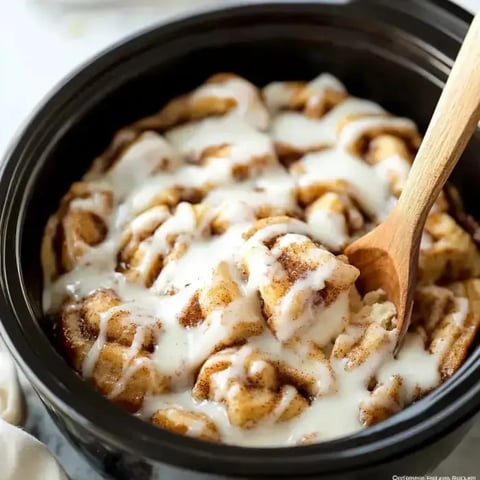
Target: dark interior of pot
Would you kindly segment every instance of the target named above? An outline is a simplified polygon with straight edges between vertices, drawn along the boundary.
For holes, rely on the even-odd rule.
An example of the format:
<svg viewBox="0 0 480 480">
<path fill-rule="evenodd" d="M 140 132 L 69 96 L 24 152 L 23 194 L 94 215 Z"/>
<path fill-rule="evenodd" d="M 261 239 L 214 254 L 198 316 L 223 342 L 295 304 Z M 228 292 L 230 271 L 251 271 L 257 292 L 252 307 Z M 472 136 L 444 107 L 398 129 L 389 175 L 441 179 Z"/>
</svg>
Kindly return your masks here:
<svg viewBox="0 0 480 480">
<path fill-rule="evenodd" d="M 408 11 L 389 11 L 388 2 L 364 2 L 369 7 L 361 8 L 354 2 L 348 6 L 284 5 L 281 9 L 267 6 L 257 10 L 247 8 L 236 13 L 215 13 L 202 20 L 195 19 L 183 27 L 170 26 L 133 41 L 95 64 L 67 84 L 27 130 L 23 146 L 30 149 L 21 164 L 16 188 L 26 194 L 17 193 L 21 267 L 31 311 L 38 318 L 42 318 L 41 309 L 42 276 L 39 255 L 41 238 L 46 221 L 71 183 L 81 177 L 95 156 L 102 152 L 117 129 L 141 117 L 157 111 L 168 99 L 201 83 L 211 74 L 224 71 L 238 73 L 259 86 L 273 80 L 311 79 L 322 72 L 330 72 L 338 77 L 353 94 L 374 100 L 392 112 L 415 120 L 423 132 L 428 122 L 459 45 L 458 40 L 464 32 L 465 23 L 458 19 L 450 20 L 448 33 L 435 28 L 435 11 L 442 18 L 441 10 L 432 6 L 427 18 L 411 17 Z M 480 182 L 480 132 L 477 131 L 453 176 L 453 181 L 463 196 L 468 211 L 480 218 L 480 206 L 476 200 L 477 187 Z"/>
</svg>

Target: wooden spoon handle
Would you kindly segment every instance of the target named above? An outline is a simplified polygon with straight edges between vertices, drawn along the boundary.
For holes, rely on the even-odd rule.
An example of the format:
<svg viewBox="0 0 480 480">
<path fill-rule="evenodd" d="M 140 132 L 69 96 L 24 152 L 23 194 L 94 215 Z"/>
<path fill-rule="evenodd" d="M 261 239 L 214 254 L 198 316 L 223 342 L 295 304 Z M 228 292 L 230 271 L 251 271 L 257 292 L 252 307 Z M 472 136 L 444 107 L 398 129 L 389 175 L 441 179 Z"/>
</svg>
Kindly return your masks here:
<svg viewBox="0 0 480 480">
<path fill-rule="evenodd" d="M 421 235 L 426 218 L 446 181 L 464 150 L 480 119 L 480 13 L 474 17 L 442 93 L 412 167 L 406 184 L 396 209 L 402 216 L 406 227 L 410 229 L 408 233 L 413 236 Z"/>
</svg>

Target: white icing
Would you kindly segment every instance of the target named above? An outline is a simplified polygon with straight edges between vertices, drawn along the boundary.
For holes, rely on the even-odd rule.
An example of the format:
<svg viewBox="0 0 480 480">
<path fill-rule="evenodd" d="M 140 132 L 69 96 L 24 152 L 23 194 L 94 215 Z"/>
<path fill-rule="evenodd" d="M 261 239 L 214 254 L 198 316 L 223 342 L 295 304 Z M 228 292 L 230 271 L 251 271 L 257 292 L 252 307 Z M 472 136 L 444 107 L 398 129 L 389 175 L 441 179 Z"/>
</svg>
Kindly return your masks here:
<svg viewBox="0 0 480 480">
<path fill-rule="evenodd" d="M 144 132 L 138 140 L 133 143 L 120 157 L 109 172 L 110 181 L 115 185 L 117 192 L 127 192 L 131 190 L 133 186 L 139 185 L 146 180 L 153 174 L 161 170 L 172 170 L 180 165 L 181 158 L 168 142 L 161 136 L 153 132 Z M 162 162 L 166 162 L 166 166 L 162 168 Z"/>
<path fill-rule="evenodd" d="M 263 90 L 263 96 L 266 104 L 269 109 L 272 113 L 275 113 L 282 108 L 288 107 L 293 100 L 296 90 L 295 88 L 289 85 L 284 82 L 272 82 L 266 86 Z"/>
<path fill-rule="evenodd" d="M 405 159 L 398 155 L 393 155 L 382 160 L 374 166 L 375 169 L 380 176 L 400 190 L 402 190 L 407 180 L 410 169 L 410 164 Z"/>
<path fill-rule="evenodd" d="M 320 102 L 323 98 L 327 90 L 343 93 L 346 93 L 345 87 L 343 85 L 337 78 L 327 73 L 325 73 L 320 75 L 308 83 L 307 90 L 309 94 L 309 98 L 307 103 L 307 107 L 310 104 L 316 104 Z"/>
<path fill-rule="evenodd" d="M 319 313 L 316 321 L 305 329 L 301 330 L 300 335 L 304 338 L 313 341 L 318 345 L 322 347 L 326 346 L 331 342 L 335 340 L 344 329 L 350 313 L 349 305 L 348 292 L 345 292 L 340 294 L 337 300 Z"/>
<path fill-rule="evenodd" d="M 336 143 L 339 125 L 342 119 L 353 114 L 381 114 L 386 112 L 380 106 L 372 102 L 365 100 L 353 98 L 349 98 L 335 107 L 319 119 L 309 118 L 300 113 L 294 112 L 284 112 L 279 114 L 273 119 L 272 126 L 272 135 L 275 142 L 288 145 L 301 151 L 306 151 L 323 147 L 331 146 Z"/>
<path fill-rule="evenodd" d="M 314 208 L 307 216 L 307 222 L 315 236 L 322 244 L 331 249 L 337 251 L 341 249 L 349 240 L 347 225 L 345 218 L 342 214 L 333 212 L 322 208 Z"/>
<path fill-rule="evenodd" d="M 344 148 L 348 148 L 360 137 L 366 133 L 375 130 L 392 129 L 400 132 L 405 131 L 410 132 L 416 129 L 414 122 L 406 118 L 377 116 L 372 116 L 356 119 L 351 121 L 346 124 L 341 131 L 338 140 L 338 145 Z"/>
<path fill-rule="evenodd" d="M 186 252 L 178 259 L 171 261 L 165 266 L 152 287 L 152 290 L 161 293 L 169 288 L 182 289 L 192 284 L 197 287 L 203 287 L 207 278 L 211 275 L 214 268 L 223 260 L 230 260 L 235 253 L 244 243 L 241 235 L 245 228 L 245 224 L 240 224 L 229 228 L 226 233 L 213 238 L 205 239 L 200 238 L 191 242 Z M 202 268 L 191 269 L 196 265 L 201 265 Z"/>
<path fill-rule="evenodd" d="M 343 93 L 346 93 L 345 88 L 341 82 L 333 76 L 327 73 L 320 75 L 303 87 L 304 91 L 303 93 L 307 99 L 306 106 L 312 106 L 321 102 L 323 99 L 327 90 Z M 288 108 L 291 104 L 298 89 L 284 82 L 272 82 L 263 89 L 263 96 L 266 104 L 270 111 L 274 113 L 282 108 Z"/>
<path fill-rule="evenodd" d="M 265 207 L 280 214 L 298 211 L 295 192 L 296 187 L 294 179 L 287 173 L 283 167 L 278 166 L 267 170 L 261 176 L 242 182 L 227 185 L 216 189 L 209 193 L 203 203 L 211 207 L 217 207 L 222 218 L 230 223 L 249 222 L 255 219 L 255 213 Z"/>
<path fill-rule="evenodd" d="M 298 177 L 298 183 L 302 188 L 320 182 L 343 180 L 347 182 L 351 188 L 351 193 L 361 206 L 369 213 L 378 217 L 383 217 L 387 202 L 391 195 L 385 181 L 377 175 L 375 169 L 358 158 L 341 149 L 329 149 L 319 152 L 306 155 L 296 164 L 304 171 Z"/>
<path fill-rule="evenodd" d="M 249 430 L 243 430 L 230 424 L 224 407 L 221 403 L 206 401 L 198 402 L 193 400 L 189 392 L 170 394 L 148 399 L 145 403 L 144 415 L 148 416 L 159 408 L 172 405 L 202 412 L 208 415 L 215 423 L 221 434 L 224 442 L 246 446 L 258 446 L 297 445 L 306 435 L 315 434 L 318 440 L 328 440 L 360 430 L 362 426 L 359 417 L 358 407 L 360 403 L 368 401 L 370 393 L 367 389 L 366 381 L 375 374 L 380 382 L 385 382 L 394 375 L 401 375 L 405 383 L 405 394 L 407 398 L 412 397 L 416 387 L 426 391 L 439 384 L 438 364 L 435 358 L 425 351 L 420 336 L 408 333 L 404 346 L 396 359 L 391 356 L 394 342 L 393 335 L 383 349 L 373 354 L 369 360 L 352 371 L 344 371 L 344 361 L 334 361 L 332 364 L 336 378 L 336 393 L 318 397 L 302 414 L 292 420 L 280 423 L 272 423 L 272 417 Z M 251 345 L 273 355 L 278 354 L 285 361 L 302 369 L 306 368 L 305 357 L 297 356 L 290 350 L 277 347 L 271 336 L 255 337 Z M 243 376 L 243 359 L 251 353 L 251 349 L 243 348 L 236 357 L 233 366 L 220 372 L 216 377 L 219 387 L 216 391 L 228 391 L 229 379 Z M 317 363 L 317 369 L 311 372 L 324 382 L 328 382 L 332 374 L 322 369 L 323 364 Z M 280 404 L 272 416 L 276 418 L 293 393 L 290 389 L 285 402 Z M 384 402 L 392 402 L 387 397 Z M 306 362 L 311 365 L 315 362 Z"/>
<path fill-rule="evenodd" d="M 438 370 L 438 360 L 424 349 L 422 337 L 408 332 L 401 349 L 396 359 L 384 363 L 380 368 L 377 377 L 380 382 L 385 383 L 394 375 L 399 375 L 403 380 L 402 384 L 406 401 L 412 402 L 416 387 L 424 391 L 427 391 L 437 386 L 440 381 L 440 376 Z"/>
<path fill-rule="evenodd" d="M 245 164 L 253 158 L 268 155 L 273 155 L 273 149 L 270 137 L 266 134 L 259 131 L 239 118 L 232 116 L 231 117 L 209 118 L 187 124 L 173 129 L 166 133 L 166 137 L 181 154 L 194 161 L 198 161 L 200 157 L 208 147 L 218 147 L 227 145 L 231 148 L 227 159 L 216 159 L 220 161 L 228 161 L 234 164 Z M 217 158 L 211 154 L 208 159 L 213 161 Z"/>
<path fill-rule="evenodd" d="M 420 245 L 420 250 L 422 251 L 426 251 L 432 248 L 434 243 L 432 236 L 428 234 L 425 230 L 422 234 Z"/>
<path fill-rule="evenodd" d="M 200 87 L 193 92 L 192 97 L 193 101 L 212 97 L 215 98 L 230 98 L 235 100 L 236 105 L 229 113 L 230 116 L 235 116 L 243 119 L 251 125 L 260 129 L 267 129 L 269 122 L 269 115 L 261 101 L 255 87 L 251 84 L 240 78 L 232 78 L 225 81 L 205 84 Z"/>
<path fill-rule="evenodd" d="M 459 297 L 455 297 L 455 310 L 452 314 L 455 324 L 460 327 L 463 327 L 467 317 L 469 310 L 469 302 L 467 298 Z"/>
<path fill-rule="evenodd" d="M 448 314 L 453 325 L 459 329 L 463 327 L 469 312 L 469 302 L 467 298 L 461 297 L 455 297 L 454 301 L 455 309 Z M 434 338 L 430 346 L 430 350 L 433 352 L 435 357 L 440 361 L 445 357 L 455 339 L 450 337 L 440 335 Z"/>
<path fill-rule="evenodd" d="M 108 322 L 110 319 L 110 315 L 109 311 L 104 313 L 100 314 L 100 323 L 98 336 L 93 345 L 90 349 L 84 360 L 82 367 L 82 373 L 85 378 L 91 378 L 93 374 L 95 367 L 106 340 L 106 334 Z"/>
</svg>

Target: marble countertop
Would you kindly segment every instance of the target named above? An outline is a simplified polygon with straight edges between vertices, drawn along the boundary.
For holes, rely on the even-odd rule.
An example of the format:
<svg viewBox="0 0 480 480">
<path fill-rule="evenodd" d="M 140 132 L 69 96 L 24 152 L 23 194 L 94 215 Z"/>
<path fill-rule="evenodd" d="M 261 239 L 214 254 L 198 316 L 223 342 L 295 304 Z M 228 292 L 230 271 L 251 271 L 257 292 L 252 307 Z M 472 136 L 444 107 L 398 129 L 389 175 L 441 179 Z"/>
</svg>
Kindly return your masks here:
<svg viewBox="0 0 480 480">
<path fill-rule="evenodd" d="M 0 158 L 8 143 L 25 118 L 48 91 L 66 74 L 105 47 L 126 36 L 158 21 L 166 19 L 193 7 L 198 8 L 210 5 L 231 3 L 227 0 L 103 0 L 5 0 L 0 7 Z M 100 476 L 93 472 L 86 462 L 65 440 L 46 413 L 43 406 L 26 381 L 22 381 L 27 397 L 28 414 L 25 428 L 48 446 L 57 457 L 72 480 L 101 480 Z M 478 457 L 480 446 L 480 424 L 478 422 L 455 451 L 436 470 L 432 475 L 474 475 L 480 472 L 480 461 Z M 480 10 L 480 0 L 458 0 L 461 5 L 472 10 Z"/>
</svg>

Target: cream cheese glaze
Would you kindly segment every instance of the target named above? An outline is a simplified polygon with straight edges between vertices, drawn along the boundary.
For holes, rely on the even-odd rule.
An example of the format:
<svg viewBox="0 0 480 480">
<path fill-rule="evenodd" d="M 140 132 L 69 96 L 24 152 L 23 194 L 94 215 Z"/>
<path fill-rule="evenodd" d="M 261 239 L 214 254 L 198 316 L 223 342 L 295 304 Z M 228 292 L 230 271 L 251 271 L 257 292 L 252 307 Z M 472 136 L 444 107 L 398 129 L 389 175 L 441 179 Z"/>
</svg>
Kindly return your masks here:
<svg viewBox="0 0 480 480">
<path fill-rule="evenodd" d="M 344 85 L 326 73 L 307 84 L 272 83 L 263 90 L 264 104 L 254 86 L 238 77 L 226 77 L 199 88 L 181 102 L 193 109 L 217 100 L 225 111 L 204 117 L 197 111 L 159 133 L 150 130 L 139 135 L 106 171 L 85 176 L 93 190 L 111 194 L 110 205 L 100 193 L 70 201 L 70 212 L 92 212 L 107 225 L 104 239 L 82 248 L 73 267 L 49 276 L 45 253 L 43 258 L 46 275 L 43 303 L 46 313 L 84 312 L 80 305 L 96 291 L 113 291 L 119 302 L 99 312 L 96 331 L 81 362 L 80 373 L 95 384 L 98 365 L 120 314 L 124 326 L 134 325 L 133 336 L 121 356 L 121 374 L 106 393 L 113 401 L 126 392 L 138 374 L 152 367 L 163 380 L 161 391 L 148 388 L 136 413 L 148 421 L 156 412 L 171 407 L 207 415 L 190 420 L 183 433 L 200 438 L 210 418 L 224 443 L 248 446 L 281 446 L 322 441 L 355 432 L 367 424 L 361 415 L 371 410 L 396 412 L 440 384 L 441 349 L 429 352 L 422 327 L 411 330 L 397 358 L 392 355 L 397 336 L 393 306 L 378 292 L 361 300 L 354 284 L 359 272 L 336 254 L 351 240 L 382 219 L 395 202 L 395 188 L 408 177 L 409 161 L 395 152 L 375 162 L 366 162 L 360 146 L 368 136 L 395 135 L 404 140 L 416 129 L 410 120 L 393 117 L 374 102 L 347 96 Z M 469 315 L 469 299 L 455 295 L 454 321 L 461 329 Z M 276 151 L 279 144 L 304 152 L 290 168 L 282 165 Z M 340 97 L 317 118 L 303 114 L 301 108 L 316 112 L 331 92 Z M 188 191 L 202 192 L 195 202 L 181 198 Z M 328 202 L 312 204 L 312 187 L 316 199 L 328 192 Z M 251 389 L 265 397 L 263 404 L 255 404 Z M 433 248 L 427 233 L 421 249 Z M 400 392 L 391 386 L 398 380 Z"/>
</svg>

